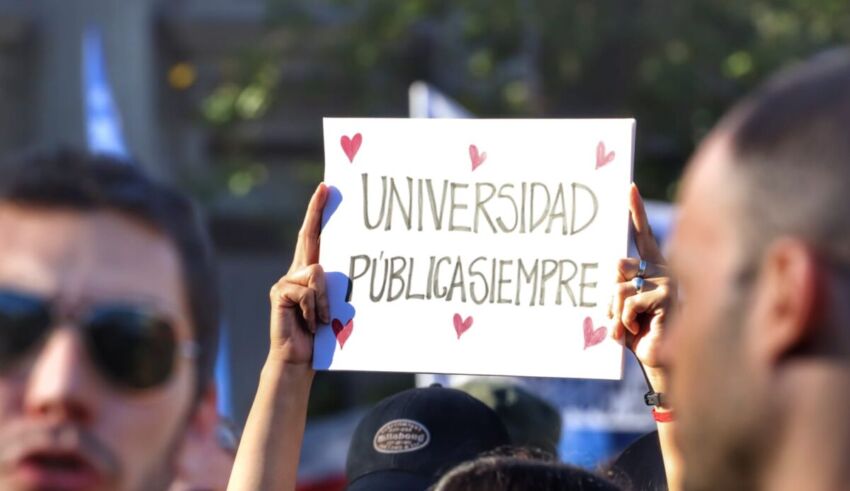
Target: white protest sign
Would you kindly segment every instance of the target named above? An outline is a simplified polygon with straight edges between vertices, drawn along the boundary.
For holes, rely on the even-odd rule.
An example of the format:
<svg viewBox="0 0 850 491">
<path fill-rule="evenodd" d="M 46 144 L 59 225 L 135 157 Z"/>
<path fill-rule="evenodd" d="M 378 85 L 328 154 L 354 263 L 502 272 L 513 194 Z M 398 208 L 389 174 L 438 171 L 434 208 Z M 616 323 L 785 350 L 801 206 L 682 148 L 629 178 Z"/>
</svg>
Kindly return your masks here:
<svg viewBox="0 0 850 491">
<path fill-rule="evenodd" d="M 489 120 L 339 119 L 324 119 L 325 181 L 332 191 L 323 218 L 320 261 L 327 274 L 332 324 L 320 326 L 315 339 L 314 366 L 319 369 L 619 379 L 622 368 L 622 347 L 608 337 L 607 307 L 613 289 L 617 261 L 628 253 L 628 195 L 632 172 L 635 120 Z"/>
</svg>

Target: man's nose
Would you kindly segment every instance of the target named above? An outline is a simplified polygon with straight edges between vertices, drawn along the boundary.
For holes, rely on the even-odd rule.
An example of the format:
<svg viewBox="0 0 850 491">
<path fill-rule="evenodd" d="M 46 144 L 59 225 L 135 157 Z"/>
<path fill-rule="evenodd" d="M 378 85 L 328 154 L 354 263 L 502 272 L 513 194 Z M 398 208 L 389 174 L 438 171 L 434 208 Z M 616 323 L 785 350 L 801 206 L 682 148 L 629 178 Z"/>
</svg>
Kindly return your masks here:
<svg viewBox="0 0 850 491">
<path fill-rule="evenodd" d="M 24 403 L 27 414 L 37 417 L 52 419 L 58 422 L 86 423 L 92 420 L 97 406 L 97 375 L 88 359 L 83 341 L 76 330 L 65 327 L 58 327 L 52 331 L 37 357 L 28 379 Z"/>
</svg>

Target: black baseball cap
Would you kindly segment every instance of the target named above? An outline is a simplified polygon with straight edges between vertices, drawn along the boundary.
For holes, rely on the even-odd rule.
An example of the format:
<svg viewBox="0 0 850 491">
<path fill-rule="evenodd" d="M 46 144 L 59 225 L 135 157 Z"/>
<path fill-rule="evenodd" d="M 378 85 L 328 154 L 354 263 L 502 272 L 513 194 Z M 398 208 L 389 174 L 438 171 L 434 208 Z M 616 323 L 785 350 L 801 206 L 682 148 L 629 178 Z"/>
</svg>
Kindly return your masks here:
<svg viewBox="0 0 850 491">
<path fill-rule="evenodd" d="M 407 390 L 387 398 L 376 405 L 359 423 L 353 435 L 346 464 L 349 491 L 369 490 L 374 491 L 423 491 L 437 481 L 442 474 L 462 462 L 473 459 L 481 453 L 510 443 L 507 431 L 498 415 L 483 403 L 462 391 L 436 386 Z"/>
</svg>

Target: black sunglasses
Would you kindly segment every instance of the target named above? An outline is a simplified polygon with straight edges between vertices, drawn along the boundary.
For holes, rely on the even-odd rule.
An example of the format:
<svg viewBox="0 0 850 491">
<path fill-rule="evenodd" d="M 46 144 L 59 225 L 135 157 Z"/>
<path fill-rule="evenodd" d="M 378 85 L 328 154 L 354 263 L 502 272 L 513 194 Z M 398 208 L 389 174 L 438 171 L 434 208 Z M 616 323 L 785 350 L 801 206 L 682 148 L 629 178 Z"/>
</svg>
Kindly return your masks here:
<svg viewBox="0 0 850 491">
<path fill-rule="evenodd" d="M 81 331 L 89 355 L 102 374 L 115 385 L 124 388 L 140 390 L 156 387 L 166 382 L 173 372 L 178 356 L 193 358 L 197 355 L 197 344 L 190 341 L 178 342 L 174 328 L 170 323 L 148 310 L 128 304 L 112 303 L 95 305 L 74 321 Z M 4 370 L 21 360 L 47 337 L 46 335 L 59 320 L 50 300 L 28 293 L 0 288 L 0 370 Z"/>
</svg>

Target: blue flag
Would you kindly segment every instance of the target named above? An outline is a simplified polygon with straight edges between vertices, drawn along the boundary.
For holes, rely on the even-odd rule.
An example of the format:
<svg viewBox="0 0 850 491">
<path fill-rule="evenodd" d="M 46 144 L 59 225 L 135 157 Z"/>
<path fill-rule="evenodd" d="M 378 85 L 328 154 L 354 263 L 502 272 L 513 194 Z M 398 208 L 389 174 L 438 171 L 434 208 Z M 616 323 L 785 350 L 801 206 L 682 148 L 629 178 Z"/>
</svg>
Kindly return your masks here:
<svg viewBox="0 0 850 491">
<path fill-rule="evenodd" d="M 216 358 L 215 371 L 214 375 L 216 383 L 217 395 L 217 408 L 219 414 L 228 418 L 233 418 L 233 412 L 231 394 L 230 359 L 229 352 L 229 333 L 226 322 L 220 324 L 218 351 Z"/>
<path fill-rule="evenodd" d="M 106 154 L 122 158 L 128 162 L 130 156 L 123 138 L 120 115 L 113 98 L 106 71 L 101 31 L 95 26 L 89 26 L 84 30 L 82 44 L 83 74 L 83 97 L 88 151 L 97 154 Z"/>
</svg>

